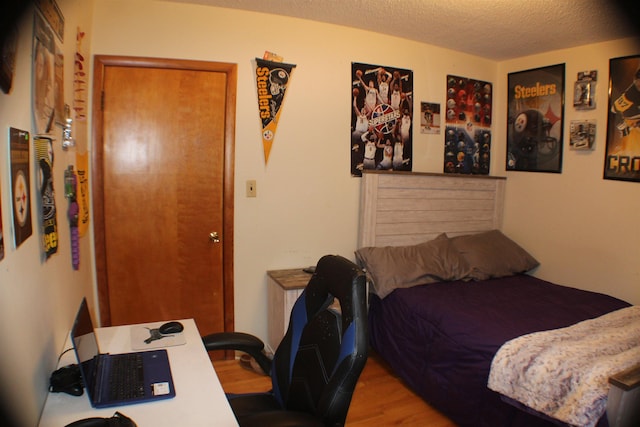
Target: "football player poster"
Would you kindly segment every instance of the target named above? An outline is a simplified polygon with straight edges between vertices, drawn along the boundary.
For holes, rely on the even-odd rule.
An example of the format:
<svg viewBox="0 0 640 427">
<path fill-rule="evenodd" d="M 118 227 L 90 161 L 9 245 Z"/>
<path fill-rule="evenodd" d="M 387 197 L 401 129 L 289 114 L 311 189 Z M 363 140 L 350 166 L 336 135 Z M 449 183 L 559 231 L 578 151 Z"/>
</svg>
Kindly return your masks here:
<svg viewBox="0 0 640 427">
<path fill-rule="evenodd" d="M 11 169 L 11 194 L 13 218 L 14 242 L 16 248 L 29 237 L 32 233 L 30 198 L 30 173 L 29 169 L 30 137 L 29 132 L 13 128 L 9 128 L 9 137 Z"/>
<path fill-rule="evenodd" d="M 262 125 L 262 138 L 265 162 L 267 164 L 278 124 L 286 91 L 295 65 L 272 61 L 256 58 L 256 69 L 255 74 L 258 99 L 259 114 Z"/>
<path fill-rule="evenodd" d="M 607 139 L 604 172 L 604 179 L 624 180 L 640 182 L 640 55 L 610 59 L 609 108 L 607 131 Z"/>
<path fill-rule="evenodd" d="M 564 100 L 565 68 L 565 63 L 551 66 L 508 74 L 507 156 L 506 163 L 506 170 L 560 173 L 562 168 Z"/>
<path fill-rule="evenodd" d="M 489 175 L 490 167 L 492 107 L 493 92 L 491 83 L 464 77 L 447 75 L 447 96 L 445 120 L 446 124 L 445 134 L 444 173 L 477 174 Z"/>
<path fill-rule="evenodd" d="M 352 105 L 351 122 L 351 176 L 362 176 L 362 169 L 395 170 L 411 171 L 413 115 L 413 72 L 409 70 L 385 66 L 356 63 L 352 63 L 351 77 L 352 87 L 351 101 Z"/>
</svg>

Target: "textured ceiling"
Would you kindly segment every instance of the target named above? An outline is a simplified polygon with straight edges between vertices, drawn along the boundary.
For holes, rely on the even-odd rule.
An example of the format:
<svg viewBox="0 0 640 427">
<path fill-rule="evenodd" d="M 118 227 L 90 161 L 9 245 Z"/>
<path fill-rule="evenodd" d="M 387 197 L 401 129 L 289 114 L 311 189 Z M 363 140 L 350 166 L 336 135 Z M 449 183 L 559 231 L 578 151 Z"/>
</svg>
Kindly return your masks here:
<svg viewBox="0 0 640 427">
<path fill-rule="evenodd" d="M 638 0 L 167 0 L 176 2 L 199 4 L 282 15 L 330 23 L 373 31 L 426 43 L 495 60 L 504 60 L 554 50 L 639 35 Z"/>
</svg>

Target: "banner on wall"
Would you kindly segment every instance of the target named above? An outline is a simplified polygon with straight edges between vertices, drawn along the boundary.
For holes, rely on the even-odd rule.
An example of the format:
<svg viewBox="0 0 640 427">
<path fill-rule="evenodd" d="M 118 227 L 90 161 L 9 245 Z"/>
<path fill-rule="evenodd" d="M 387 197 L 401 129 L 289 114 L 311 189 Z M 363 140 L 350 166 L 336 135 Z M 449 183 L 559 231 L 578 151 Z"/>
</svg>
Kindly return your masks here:
<svg viewBox="0 0 640 427">
<path fill-rule="evenodd" d="M 78 215 L 78 232 L 80 237 L 83 237 L 87 231 L 90 220 L 90 211 L 89 207 L 90 203 L 89 197 L 88 158 L 88 153 L 76 153 L 76 166 L 77 188 L 77 194 L 76 196 L 79 210 Z"/>
<path fill-rule="evenodd" d="M 258 99 L 259 115 L 262 125 L 262 138 L 265 161 L 267 164 L 273 143 L 280 116 L 285 95 L 291 76 L 292 72 L 296 65 L 270 61 L 256 57 L 256 70 L 255 75 Z"/>
<path fill-rule="evenodd" d="M 58 248 L 58 238 L 55 196 L 53 185 L 53 155 L 52 138 L 39 136 L 34 136 L 34 142 L 35 154 L 38 171 L 40 189 L 39 193 L 40 215 L 42 247 L 46 259 L 56 253 Z"/>
</svg>

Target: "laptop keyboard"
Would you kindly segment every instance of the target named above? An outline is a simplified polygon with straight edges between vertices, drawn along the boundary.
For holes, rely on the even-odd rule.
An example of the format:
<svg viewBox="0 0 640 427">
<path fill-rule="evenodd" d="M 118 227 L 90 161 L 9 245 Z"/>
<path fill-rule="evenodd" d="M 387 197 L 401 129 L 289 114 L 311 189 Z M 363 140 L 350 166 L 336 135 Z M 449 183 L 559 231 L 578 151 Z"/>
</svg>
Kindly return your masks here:
<svg viewBox="0 0 640 427">
<path fill-rule="evenodd" d="M 111 355 L 111 362 L 109 379 L 110 385 L 109 392 L 110 396 L 110 400 L 118 400 L 127 399 L 144 396 L 144 373 L 142 355 L 138 353 L 130 353 L 128 354 L 121 354 Z"/>
</svg>

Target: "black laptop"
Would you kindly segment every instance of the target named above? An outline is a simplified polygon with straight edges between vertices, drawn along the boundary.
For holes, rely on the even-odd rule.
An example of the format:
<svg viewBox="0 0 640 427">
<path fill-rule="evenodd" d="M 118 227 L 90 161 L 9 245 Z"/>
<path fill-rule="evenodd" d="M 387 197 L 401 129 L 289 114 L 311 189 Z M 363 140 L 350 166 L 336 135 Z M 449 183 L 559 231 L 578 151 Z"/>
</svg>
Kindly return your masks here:
<svg viewBox="0 0 640 427">
<path fill-rule="evenodd" d="M 86 299 L 83 299 L 71 332 L 72 343 L 78 360 L 85 389 L 93 407 L 100 408 L 139 403 L 175 397 L 175 391 L 167 351 L 163 349 L 148 351 L 117 354 L 106 354 L 100 353 L 97 340 L 87 304 Z"/>
</svg>

